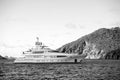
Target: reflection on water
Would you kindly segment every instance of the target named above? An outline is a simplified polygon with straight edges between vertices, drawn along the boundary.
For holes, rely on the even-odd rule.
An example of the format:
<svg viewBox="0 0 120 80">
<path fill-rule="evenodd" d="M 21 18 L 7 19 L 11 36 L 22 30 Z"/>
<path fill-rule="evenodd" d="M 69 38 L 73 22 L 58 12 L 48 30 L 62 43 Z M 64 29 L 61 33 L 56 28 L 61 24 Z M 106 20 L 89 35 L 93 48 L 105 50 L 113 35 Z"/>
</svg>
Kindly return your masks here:
<svg viewBox="0 0 120 80">
<path fill-rule="evenodd" d="M 110 60 L 104 60 L 106 61 L 98 60 L 94 60 L 96 61 L 91 60 L 87 60 L 82 63 L 80 64 L 0 64 L 0 80 L 120 80 L 120 64 L 119 66 L 120 62 L 120 61 Z"/>
</svg>

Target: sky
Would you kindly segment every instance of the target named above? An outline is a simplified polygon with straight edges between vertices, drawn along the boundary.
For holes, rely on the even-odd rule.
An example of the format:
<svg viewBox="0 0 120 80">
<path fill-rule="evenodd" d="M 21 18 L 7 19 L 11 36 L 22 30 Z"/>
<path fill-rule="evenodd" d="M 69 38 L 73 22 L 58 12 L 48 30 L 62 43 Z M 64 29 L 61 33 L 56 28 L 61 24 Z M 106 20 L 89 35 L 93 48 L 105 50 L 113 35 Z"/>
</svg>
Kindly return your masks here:
<svg viewBox="0 0 120 80">
<path fill-rule="evenodd" d="M 79 38 L 96 30 L 100 28 L 109 28 L 116 27 L 120 26 L 120 0 L 0 0 L 0 55 L 5 56 L 10 56 L 17 57 L 21 56 L 22 52 L 25 51 L 34 46 L 35 40 L 36 42 L 36 37 L 39 37 L 40 41 L 44 43 L 47 46 L 52 49 L 56 49 L 67 43 L 71 42 Z"/>
</svg>

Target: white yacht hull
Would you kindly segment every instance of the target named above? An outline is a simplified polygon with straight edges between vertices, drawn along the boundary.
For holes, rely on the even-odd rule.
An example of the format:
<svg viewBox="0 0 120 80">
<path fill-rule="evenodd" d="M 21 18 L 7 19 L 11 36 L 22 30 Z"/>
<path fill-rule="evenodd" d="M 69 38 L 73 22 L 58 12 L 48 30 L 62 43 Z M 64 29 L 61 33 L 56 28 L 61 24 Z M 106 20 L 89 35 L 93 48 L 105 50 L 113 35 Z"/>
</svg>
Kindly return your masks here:
<svg viewBox="0 0 120 80">
<path fill-rule="evenodd" d="M 79 63 L 84 59 L 82 58 L 60 58 L 48 59 L 42 58 L 44 59 L 34 59 L 30 58 L 32 59 L 28 58 L 19 58 L 15 60 L 14 63 L 78 63 L 79 61 Z"/>
</svg>

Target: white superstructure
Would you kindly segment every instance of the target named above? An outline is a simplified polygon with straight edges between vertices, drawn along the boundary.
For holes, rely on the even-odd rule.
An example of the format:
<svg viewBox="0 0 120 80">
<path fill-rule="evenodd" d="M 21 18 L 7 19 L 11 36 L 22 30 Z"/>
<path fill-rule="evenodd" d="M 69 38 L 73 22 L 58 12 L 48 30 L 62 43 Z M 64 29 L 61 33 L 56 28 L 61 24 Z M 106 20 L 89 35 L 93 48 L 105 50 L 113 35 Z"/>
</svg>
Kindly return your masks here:
<svg viewBox="0 0 120 80">
<path fill-rule="evenodd" d="M 37 36 L 37 40 L 35 44 L 35 48 L 30 49 L 27 51 L 23 52 L 23 57 L 18 58 L 13 62 L 16 63 L 57 63 L 72 62 L 79 62 L 83 59 L 84 59 L 85 56 L 83 56 L 76 54 L 61 53 L 57 52 L 59 51 L 52 50 L 48 48 L 47 49 L 47 45 L 46 47 L 42 42 L 39 42 L 39 38 Z"/>
</svg>

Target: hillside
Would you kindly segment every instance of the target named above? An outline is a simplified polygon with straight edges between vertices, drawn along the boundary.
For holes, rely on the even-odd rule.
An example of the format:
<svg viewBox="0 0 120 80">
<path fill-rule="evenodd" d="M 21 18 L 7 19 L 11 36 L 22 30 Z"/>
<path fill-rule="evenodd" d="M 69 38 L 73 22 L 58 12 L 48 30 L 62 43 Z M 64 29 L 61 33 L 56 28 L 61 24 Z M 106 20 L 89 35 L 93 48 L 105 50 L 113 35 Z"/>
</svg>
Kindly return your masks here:
<svg viewBox="0 0 120 80">
<path fill-rule="evenodd" d="M 5 60 L 6 58 L 1 56 L 0 54 L 0 60 Z"/>
<path fill-rule="evenodd" d="M 0 64 L 3 63 L 5 63 L 7 60 L 8 59 L 0 55 Z"/>
<path fill-rule="evenodd" d="M 13 63 L 15 59 L 14 57 L 10 57 L 6 56 L 4 57 L 0 55 L 0 63 Z"/>
<path fill-rule="evenodd" d="M 119 27 L 115 27 L 115 28 L 108 29 L 104 28 L 99 29 L 92 33 L 84 36 L 78 39 L 77 40 L 70 43 L 64 45 L 58 49 L 56 49 L 60 52 L 74 53 L 81 54 L 87 54 L 87 57 L 85 58 L 90 59 L 120 59 L 120 29 Z"/>
</svg>

